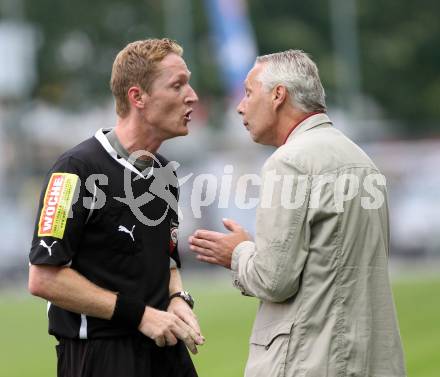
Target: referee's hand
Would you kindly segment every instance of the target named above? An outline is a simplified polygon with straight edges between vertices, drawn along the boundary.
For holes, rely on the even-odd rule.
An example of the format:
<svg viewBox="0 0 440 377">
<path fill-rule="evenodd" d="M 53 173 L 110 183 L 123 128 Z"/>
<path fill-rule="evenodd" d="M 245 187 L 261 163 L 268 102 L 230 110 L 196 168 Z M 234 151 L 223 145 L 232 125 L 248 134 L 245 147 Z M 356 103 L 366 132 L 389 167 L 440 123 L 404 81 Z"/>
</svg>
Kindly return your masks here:
<svg viewBox="0 0 440 377">
<path fill-rule="evenodd" d="M 187 324 L 174 314 L 152 308 L 147 306 L 145 309 L 141 322 L 138 328 L 142 333 L 155 341 L 156 345 L 160 347 L 177 345 L 177 339 L 182 340 L 190 351 L 194 354 L 198 353 L 197 346 L 204 343 L 204 338 L 198 334 Z"/>
<path fill-rule="evenodd" d="M 193 330 L 205 340 L 205 339 L 201 333 L 201 330 L 196 315 L 187 303 L 183 299 L 176 297 L 171 300 L 167 309 L 167 312 L 174 314 L 177 316 L 193 329 Z"/>
</svg>

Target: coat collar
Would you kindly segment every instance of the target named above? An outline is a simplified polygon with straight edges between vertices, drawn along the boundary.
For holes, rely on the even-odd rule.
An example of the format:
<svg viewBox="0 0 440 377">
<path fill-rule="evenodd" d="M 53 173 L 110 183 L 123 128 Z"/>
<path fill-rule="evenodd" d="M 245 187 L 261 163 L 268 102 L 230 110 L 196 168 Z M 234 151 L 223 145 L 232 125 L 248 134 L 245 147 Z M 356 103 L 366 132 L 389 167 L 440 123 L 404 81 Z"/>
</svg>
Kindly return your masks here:
<svg viewBox="0 0 440 377">
<path fill-rule="evenodd" d="M 308 117 L 299 123 L 288 136 L 284 144 L 289 143 L 292 139 L 300 134 L 318 126 L 324 124 L 332 124 L 331 120 L 326 113 L 317 113 L 319 114 L 314 114 Z"/>
</svg>

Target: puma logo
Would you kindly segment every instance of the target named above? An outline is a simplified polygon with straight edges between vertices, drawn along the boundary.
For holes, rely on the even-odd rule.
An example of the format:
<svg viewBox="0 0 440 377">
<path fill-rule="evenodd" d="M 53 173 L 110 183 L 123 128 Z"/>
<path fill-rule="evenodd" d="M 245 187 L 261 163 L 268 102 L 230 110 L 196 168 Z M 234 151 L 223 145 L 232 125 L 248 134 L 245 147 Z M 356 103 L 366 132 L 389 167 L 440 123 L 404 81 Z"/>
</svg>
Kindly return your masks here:
<svg viewBox="0 0 440 377">
<path fill-rule="evenodd" d="M 52 256 L 52 248 L 57 242 L 58 241 L 54 241 L 50 246 L 46 244 L 44 240 L 40 240 L 40 245 L 46 248 L 48 252 L 49 256 Z"/>
<path fill-rule="evenodd" d="M 135 240 L 133 234 L 135 226 L 134 224 L 131 231 L 130 231 L 124 226 L 120 225 L 118 228 L 118 231 L 125 232 L 123 233 L 128 233 L 133 241 L 134 242 Z"/>
</svg>

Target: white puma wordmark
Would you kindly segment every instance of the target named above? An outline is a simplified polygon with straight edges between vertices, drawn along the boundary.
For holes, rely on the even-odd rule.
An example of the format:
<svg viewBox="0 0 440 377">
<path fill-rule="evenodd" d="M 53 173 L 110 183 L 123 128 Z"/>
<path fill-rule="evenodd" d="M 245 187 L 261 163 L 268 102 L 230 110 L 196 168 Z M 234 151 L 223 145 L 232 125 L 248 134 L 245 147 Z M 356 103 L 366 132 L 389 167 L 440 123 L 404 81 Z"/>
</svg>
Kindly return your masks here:
<svg viewBox="0 0 440 377">
<path fill-rule="evenodd" d="M 124 226 L 120 225 L 118 228 L 118 231 L 124 232 L 129 234 L 131 238 L 133 241 L 134 242 L 135 240 L 133 234 L 135 226 L 134 224 L 131 231 L 130 231 Z"/>
<path fill-rule="evenodd" d="M 49 256 L 52 256 L 52 248 L 57 241 L 54 241 L 50 246 L 46 244 L 44 240 L 40 240 L 40 245 L 46 248 L 48 252 Z"/>
</svg>

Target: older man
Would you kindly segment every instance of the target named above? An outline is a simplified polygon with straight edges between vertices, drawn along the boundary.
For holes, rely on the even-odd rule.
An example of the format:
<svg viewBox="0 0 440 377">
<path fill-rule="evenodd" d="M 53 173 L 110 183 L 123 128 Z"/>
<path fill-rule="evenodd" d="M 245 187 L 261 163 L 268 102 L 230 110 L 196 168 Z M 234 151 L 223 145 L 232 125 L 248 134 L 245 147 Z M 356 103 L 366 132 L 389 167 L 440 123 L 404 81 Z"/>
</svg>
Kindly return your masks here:
<svg viewBox="0 0 440 377">
<path fill-rule="evenodd" d="M 189 239 L 191 249 L 198 254 L 198 259 L 232 269 L 234 285 L 245 295 L 258 297 L 261 301 L 250 340 L 250 351 L 245 373 L 246 377 L 289 376 L 319 377 L 370 376 L 404 377 L 405 371 L 402 348 L 388 274 L 389 230 L 385 183 L 378 169 L 363 151 L 333 126 L 326 112 L 325 96 L 316 65 L 303 51 L 291 50 L 259 57 L 245 80 L 245 95 L 237 109 L 255 142 L 278 147 L 262 168 L 263 184 L 257 213 L 255 242 L 251 241 L 243 228 L 232 220 L 224 219 L 224 225 L 231 232 L 226 234 L 200 229 Z"/>
<path fill-rule="evenodd" d="M 99 129 L 95 135 L 62 155 L 55 163 L 45 180 L 30 256 L 29 288 L 31 293 L 48 300 L 49 332 L 57 338 L 58 376 L 81 377 L 161 377 L 193 377 L 197 375 L 185 345 L 194 353 L 204 340 L 192 309 L 193 301 L 187 293 L 182 291 L 182 283 L 176 266 L 180 265 L 177 247 L 177 180 L 168 162 L 156 152 L 164 140 L 187 134 L 193 105 L 199 99 L 189 83 L 190 73 L 182 57 L 182 48 L 174 41 L 167 39 L 151 39 L 133 42 L 120 51 L 113 64 L 111 87 L 116 103 L 117 120 L 115 129 Z"/>
</svg>

